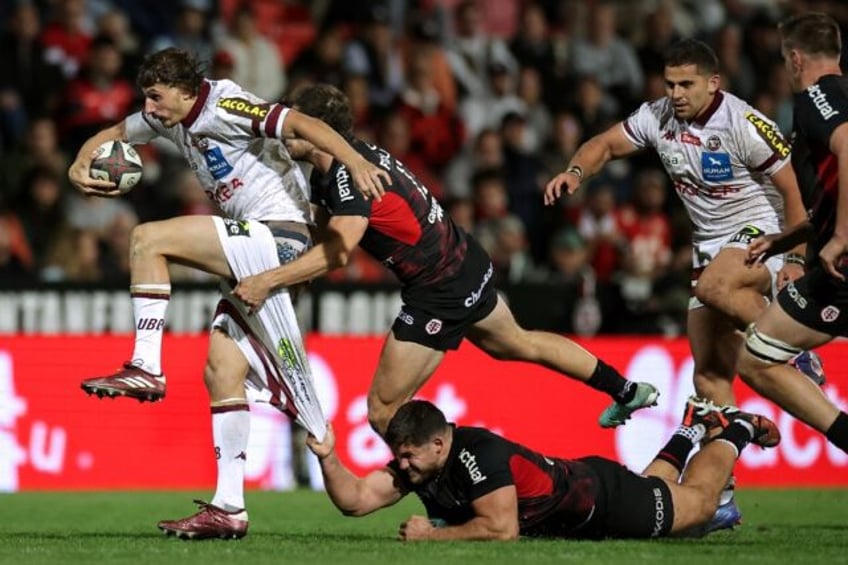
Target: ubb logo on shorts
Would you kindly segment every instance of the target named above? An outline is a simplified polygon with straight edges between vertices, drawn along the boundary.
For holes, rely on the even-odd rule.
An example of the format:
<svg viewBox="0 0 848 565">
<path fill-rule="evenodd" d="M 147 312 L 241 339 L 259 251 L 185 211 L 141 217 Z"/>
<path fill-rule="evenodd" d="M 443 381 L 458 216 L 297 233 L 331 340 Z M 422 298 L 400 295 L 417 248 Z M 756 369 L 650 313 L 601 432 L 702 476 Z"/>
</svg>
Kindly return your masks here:
<svg viewBox="0 0 848 565">
<path fill-rule="evenodd" d="M 618 459 L 630 469 L 639 472 L 646 467 L 679 424 L 686 400 L 694 391 L 692 380 L 694 364 L 690 355 L 677 367 L 668 351 L 662 347 L 652 345 L 641 348 L 633 355 L 625 373 L 628 379 L 648 381 L 662 392 L 656 407 L 637 411 L 626 425 L 616 427 L 615 446 Z M 741 464 L 749 469 L 763 469 L 777 466 L 781 458 L 790 468 L 805 469 L 822 462 L 823 457 L 833 466 L 848 467 L 848 455 L 833 446 L 820 434 L 806 434 L 802 437 L 798 432 L 804 425 L 782 410 L 776 410 L 774 405 L 759 397 L 754 396 L 739 404 L 740 409 L 764 415 L 777 423 L 782 437 L 781 445 L 773 449 L 745 449 L 740 458 Z M 848 399 L 840 397 L 835 387 L 825 386 L 824 393 L 844 411 L 848 405 Z"/>
</svg>

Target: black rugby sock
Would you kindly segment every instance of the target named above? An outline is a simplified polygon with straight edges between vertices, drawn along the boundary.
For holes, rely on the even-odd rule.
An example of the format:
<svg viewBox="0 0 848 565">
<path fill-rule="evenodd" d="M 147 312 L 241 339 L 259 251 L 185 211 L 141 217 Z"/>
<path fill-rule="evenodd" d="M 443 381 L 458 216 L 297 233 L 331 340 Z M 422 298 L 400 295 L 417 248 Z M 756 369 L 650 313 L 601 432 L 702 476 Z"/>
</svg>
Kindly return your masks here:
<svg viewBox="0 0 848 565">
<path fill-rule="evenodd" d="M 748 444 L 753 440 L 754 434 L 754 429 L 751 424 L 742 420 L 738 420 L 733 422 L 716 437 L 716 441 L 722 440 L 734 446 L 737 457 Z"/>
<path fill-rule="evenodd" d="M 621 404 L 625 404 L 634 398 L 636 391 L 636 384 L 625 379 L 617 370 L 598 359 L 597 365 L 592 375 L 587 382 L 589 386 L 595 389 L 606 393 L 613 398 L 613 400 Z"/>
<path fill-rule="evenodd" d="M 696 427 L 680 426 L 657 455 L 656 459 L 663 460 L 671 465 L 680 473 L 682 473 L 689 455 L 695 444 L 700 441 L 704 434 L 702 425 L 700 430 Z"/>
<path fill-rule="evenodd" d="M 845 412 L 840 412 L 835 421 L 825 433 L 826 437 L 831 443 L 845 452 L 848 453 L 848 414 Z"/>
</svg>

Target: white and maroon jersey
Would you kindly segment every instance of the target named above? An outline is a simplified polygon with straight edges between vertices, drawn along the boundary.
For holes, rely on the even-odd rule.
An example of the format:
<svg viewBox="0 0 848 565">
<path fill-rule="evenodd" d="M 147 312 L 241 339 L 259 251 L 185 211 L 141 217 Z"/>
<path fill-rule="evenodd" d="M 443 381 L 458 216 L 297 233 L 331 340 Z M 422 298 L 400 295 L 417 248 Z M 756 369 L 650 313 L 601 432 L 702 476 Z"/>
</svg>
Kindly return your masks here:
<svg viewBox="0 0 848 565">
<path fill-rule="evenodd" d="M 769 178 L 789 162 L 790 146 L 780 134 L 777 126 L 744 101 L 728 93 L 718 91 L 713 101 L 701 116 L 691 122 L 675 118 L 671 100 L 666 97 L 643 104 L 622 123 L 628 139 L 638 148 L 652 147 L 657 151 L 694 226 L 693 243 L 734 234 L 746 224 L 779 229 L 783 224 L 783 199 Z"/>
<path fill-rule="evenodd" d="M 160 135 L 175 143 L 194 171 L 207 194 L 229 217 L 245 220 L 283 220 L 310 223 L 311 219 L 308 183 L 280 141 L 282 126 L 289 109 L 283 105 L 264 101 L 228 80 L 214 81 L 204 80 L 195 103 L 187 117 L 172 127 L 166 128 L 156 119 L 141 112 L 128 116 L 125 121 L 128 141 L 132 143 L 145 143 Z"/>
</svg>

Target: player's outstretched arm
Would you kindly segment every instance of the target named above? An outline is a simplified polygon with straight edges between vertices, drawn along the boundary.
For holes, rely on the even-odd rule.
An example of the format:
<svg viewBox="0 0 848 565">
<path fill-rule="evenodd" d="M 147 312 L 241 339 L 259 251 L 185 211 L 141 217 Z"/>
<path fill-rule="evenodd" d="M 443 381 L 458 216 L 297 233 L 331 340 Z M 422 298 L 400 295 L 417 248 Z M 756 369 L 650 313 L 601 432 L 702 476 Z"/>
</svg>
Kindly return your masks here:
<svg viewBox="0 0 848 565">
<path fill-rule="evenodd" d="M 332 216 L 327 224 L 324 241 L 313 247 L 298 259 L 276 268 L 240 280 L 233 293 L 246 304 L 251 313 L 258 309 L 270 293 L 277 289 L 291 286 L 314 279 L 338 268 L 346 265 L 353 250 L 362 238 L 368 225 L 368 217 L 353 216 Z"/>
<path fill-rule="evenodd" d="M 291 109 L 285 119 L 282 130 L 284 137 L 296 136 L 307 140 L 319 149 L 331 154 L 346 166 L 357 187 L 366 199 L 373 198 L 379 201 L 385 193 L 385 187 L 391 185 L 391 179 L 388 172 L 370 162 L 357 152 L 342 136 L 321 120 Z"/>
<path fill-rule="evenodd" d="M 775 186 L 782 195 L 784 204 L 784 226 L 793 227 L 803 224 L 807 221 L 807 217 L 796 176 L 791 162 L 788 162 L 770 177 Z M 804 273 L 804 257 L 806 253 L 806 241 L 802 241 L 789 249 L 794 255 L 794 259 L 790 256 L 784 263 L 777 277 L 777 286 L 779 291 L 786 283 L 799 279 Z"/>
<path fill-rule="evenodd" d="M 387 468 L 373 471 L 363 478 L 356 477 L 337 457 L 335 451 L 335 435 L 329 423 L 324 441 L 320 443 L 311 433 L 307 438 L 306 442 L 311 451 L 318 457 L 322 470 L 326 490 L 333 504 L 346 516 L 363 516 L 382 508 L 393 505 L 405 495 L 393 473 Z"/>
<path fill-rule="evenodd" d="M 475 516 L 470 520 L 462 524 L 437 528 L 424 516 L 413 516 L 399 526 L 399 536 L 402 541 L 435 540 L 511 540 L 519 538 L 518 507 L 518 500 L 516 488 L 513 484 L 499 488 L 476 499 L 471 503 Z"/>
<path fill-rule="evenodd" d="M 125 122 L 121 121 L 120 123 L 100 131 L 86 141 L 81 147 L 74 161 L 70 166 L 68 172 L 69 180 L 75 188 L 84 194 L 111 197 L 118 197 L 121 193 L 113 182 L 104 180 L 96 180 L 90 177 L 90 166 L 96 156 L 95 152 L 102 143 L 112 140 L 126 141 L 126 133 Z"/>
<path fill-rule="evenodd" d="M 635 153 L 639 149 L 625 136 L 623 124 L 619 122 L 604 132 L 593 137 L 579 147 L 564 171 L 553 178 L 546 186 L 544 196 L 544 205 L 553 205 L 562 194 L 564 188 L 567 194 L 575 193 L 582 181 L 596 174 L 608 161 Z"/>
</svg>

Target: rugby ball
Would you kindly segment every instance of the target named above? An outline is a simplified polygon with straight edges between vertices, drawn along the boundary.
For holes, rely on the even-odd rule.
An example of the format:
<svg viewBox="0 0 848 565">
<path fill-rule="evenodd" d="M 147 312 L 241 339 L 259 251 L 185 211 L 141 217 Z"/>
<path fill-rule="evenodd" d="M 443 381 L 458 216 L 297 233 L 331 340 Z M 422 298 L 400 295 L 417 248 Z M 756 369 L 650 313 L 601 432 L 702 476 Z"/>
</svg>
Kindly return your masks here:
<svg viewBox="0 0 848 565">
<path fill-rule="evenodd" d="M 137 151 L 129 144 L 118 140 L 110 140 L 100 145 L 95 152 L 95 157 L 90 166 L 90 177 L 97 180 L 107 180 L 115 183 L 117 190 L 122 194 L 127 193 L 139 183 L 142 177 L 142 163 L 141 158 Z"/>
</svg>

